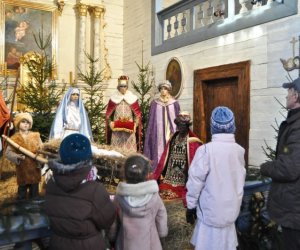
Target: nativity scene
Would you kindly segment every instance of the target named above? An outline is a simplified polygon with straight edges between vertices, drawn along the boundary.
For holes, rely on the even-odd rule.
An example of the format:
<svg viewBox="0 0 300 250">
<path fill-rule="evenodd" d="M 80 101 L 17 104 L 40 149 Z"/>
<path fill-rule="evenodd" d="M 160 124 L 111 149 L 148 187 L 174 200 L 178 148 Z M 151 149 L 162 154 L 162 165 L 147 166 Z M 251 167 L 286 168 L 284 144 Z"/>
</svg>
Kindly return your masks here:
<svg viewBox="0 0 300 250">
<path fill-rule="evenodd" d="M 0 249 L 79 249 L 130 249 L 172 249 L 221 250 L 300 249 L 299 235 L 300 215 L 299 179 L 300 77 L 300 35 L 298 26 L 300 5 L 298 0 L 233 1 L 223 0 L 191 1 L 169 0 L 133 1 L 83 0 L 27 1 L 0 0 L 2 40 L 0 54 L 0 245 Z"/>
</svg>

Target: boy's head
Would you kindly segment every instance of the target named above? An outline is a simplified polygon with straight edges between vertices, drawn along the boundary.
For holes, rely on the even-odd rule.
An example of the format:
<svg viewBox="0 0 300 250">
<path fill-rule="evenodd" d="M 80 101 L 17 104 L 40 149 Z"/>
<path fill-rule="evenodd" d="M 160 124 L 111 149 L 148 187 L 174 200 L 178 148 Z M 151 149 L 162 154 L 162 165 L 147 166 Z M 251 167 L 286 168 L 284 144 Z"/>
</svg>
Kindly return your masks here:
<svg viewBox="0 0 300 250">
<path fill-rule="evenodd" d="M 149 160 L 144 157 L 143 155 L 139 154 L 135 154 L 130 156 L 126 159 L 124 167 L 125 171 L 125 178 L 127 182 L 127 183 L 134 184 L 142 182 L 144 182 L 146 179 L 150 169 L 150 164 Z"/>
<path fill-rule="evenodd" d="M 14 125 L 17 130 L 19 130 L 19 126 L 21 122 L 21 121 L 25 120 L 30 123 L 29 129 L 31 129 L 33 124 L 33 120 L 31 115 L 28 113 L 20 113 L 16 115 L 14 119 Z"/>
</svg>

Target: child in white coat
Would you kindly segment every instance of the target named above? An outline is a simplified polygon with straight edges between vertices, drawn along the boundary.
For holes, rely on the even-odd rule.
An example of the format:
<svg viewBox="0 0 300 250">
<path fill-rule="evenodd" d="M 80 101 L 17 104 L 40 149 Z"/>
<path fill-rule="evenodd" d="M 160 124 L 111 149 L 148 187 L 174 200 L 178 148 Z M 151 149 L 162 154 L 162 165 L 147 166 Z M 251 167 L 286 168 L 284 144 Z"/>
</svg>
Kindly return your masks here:
<svg viewBox="0 0 300 250">
<path fill-rule="evenodd" d="M 218 107 L 213 110 L 211 117 L 211 125 L 212 141 L 199 147 L 189 169 L 189 175 L 187 185 L 187 208 L 186 216 L 187 222 L 193 224 L 197 217 L 197 221 L 191 241 L 196 250 L 235 250 L 238 244 L 235 226 L 235 221 L 238 217 L 243 195 L 243 190 L 245 179 L 245 165 L 244 156 L 245 150 L 235 142 L 235 123 L 233 111 L 226 107 Z"/>
</svg>

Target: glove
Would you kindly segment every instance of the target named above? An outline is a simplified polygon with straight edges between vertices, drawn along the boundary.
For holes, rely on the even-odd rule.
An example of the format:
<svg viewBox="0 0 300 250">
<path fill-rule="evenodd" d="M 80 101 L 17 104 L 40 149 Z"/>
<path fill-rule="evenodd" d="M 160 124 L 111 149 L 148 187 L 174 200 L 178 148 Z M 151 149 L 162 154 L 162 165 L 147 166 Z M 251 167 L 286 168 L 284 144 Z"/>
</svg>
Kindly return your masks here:
<svg viewBox="0 0 300 250">
<path fill-rule="evenodd" d="M 196 208 L 192 208 L 194 209 L 187 209 L 186 212 L 186 222 L 191 224 L 192 225 L 194 224 L 196 219 L 197 219 Z"/>
</svg>

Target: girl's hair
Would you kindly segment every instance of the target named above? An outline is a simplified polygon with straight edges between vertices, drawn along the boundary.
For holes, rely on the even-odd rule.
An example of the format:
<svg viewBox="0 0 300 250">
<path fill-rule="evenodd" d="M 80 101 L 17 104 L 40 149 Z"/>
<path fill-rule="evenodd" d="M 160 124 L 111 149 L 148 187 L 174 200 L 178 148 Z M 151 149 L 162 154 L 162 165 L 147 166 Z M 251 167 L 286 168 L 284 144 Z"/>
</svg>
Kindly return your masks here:
<svg viewBox="0 0 300 250">
<path fill-rule="evenodd" d="M 145 181 L 149 172 L 150 168 L 150 164 L 149 160 L 142 155 L 140 154 L 136 154 L 129 156 L 126 160 L 124 165 L 125 173 L 125 178 L 128 184 L 129 183 L 134 184 L 139 183 Z"/>
</svg>

